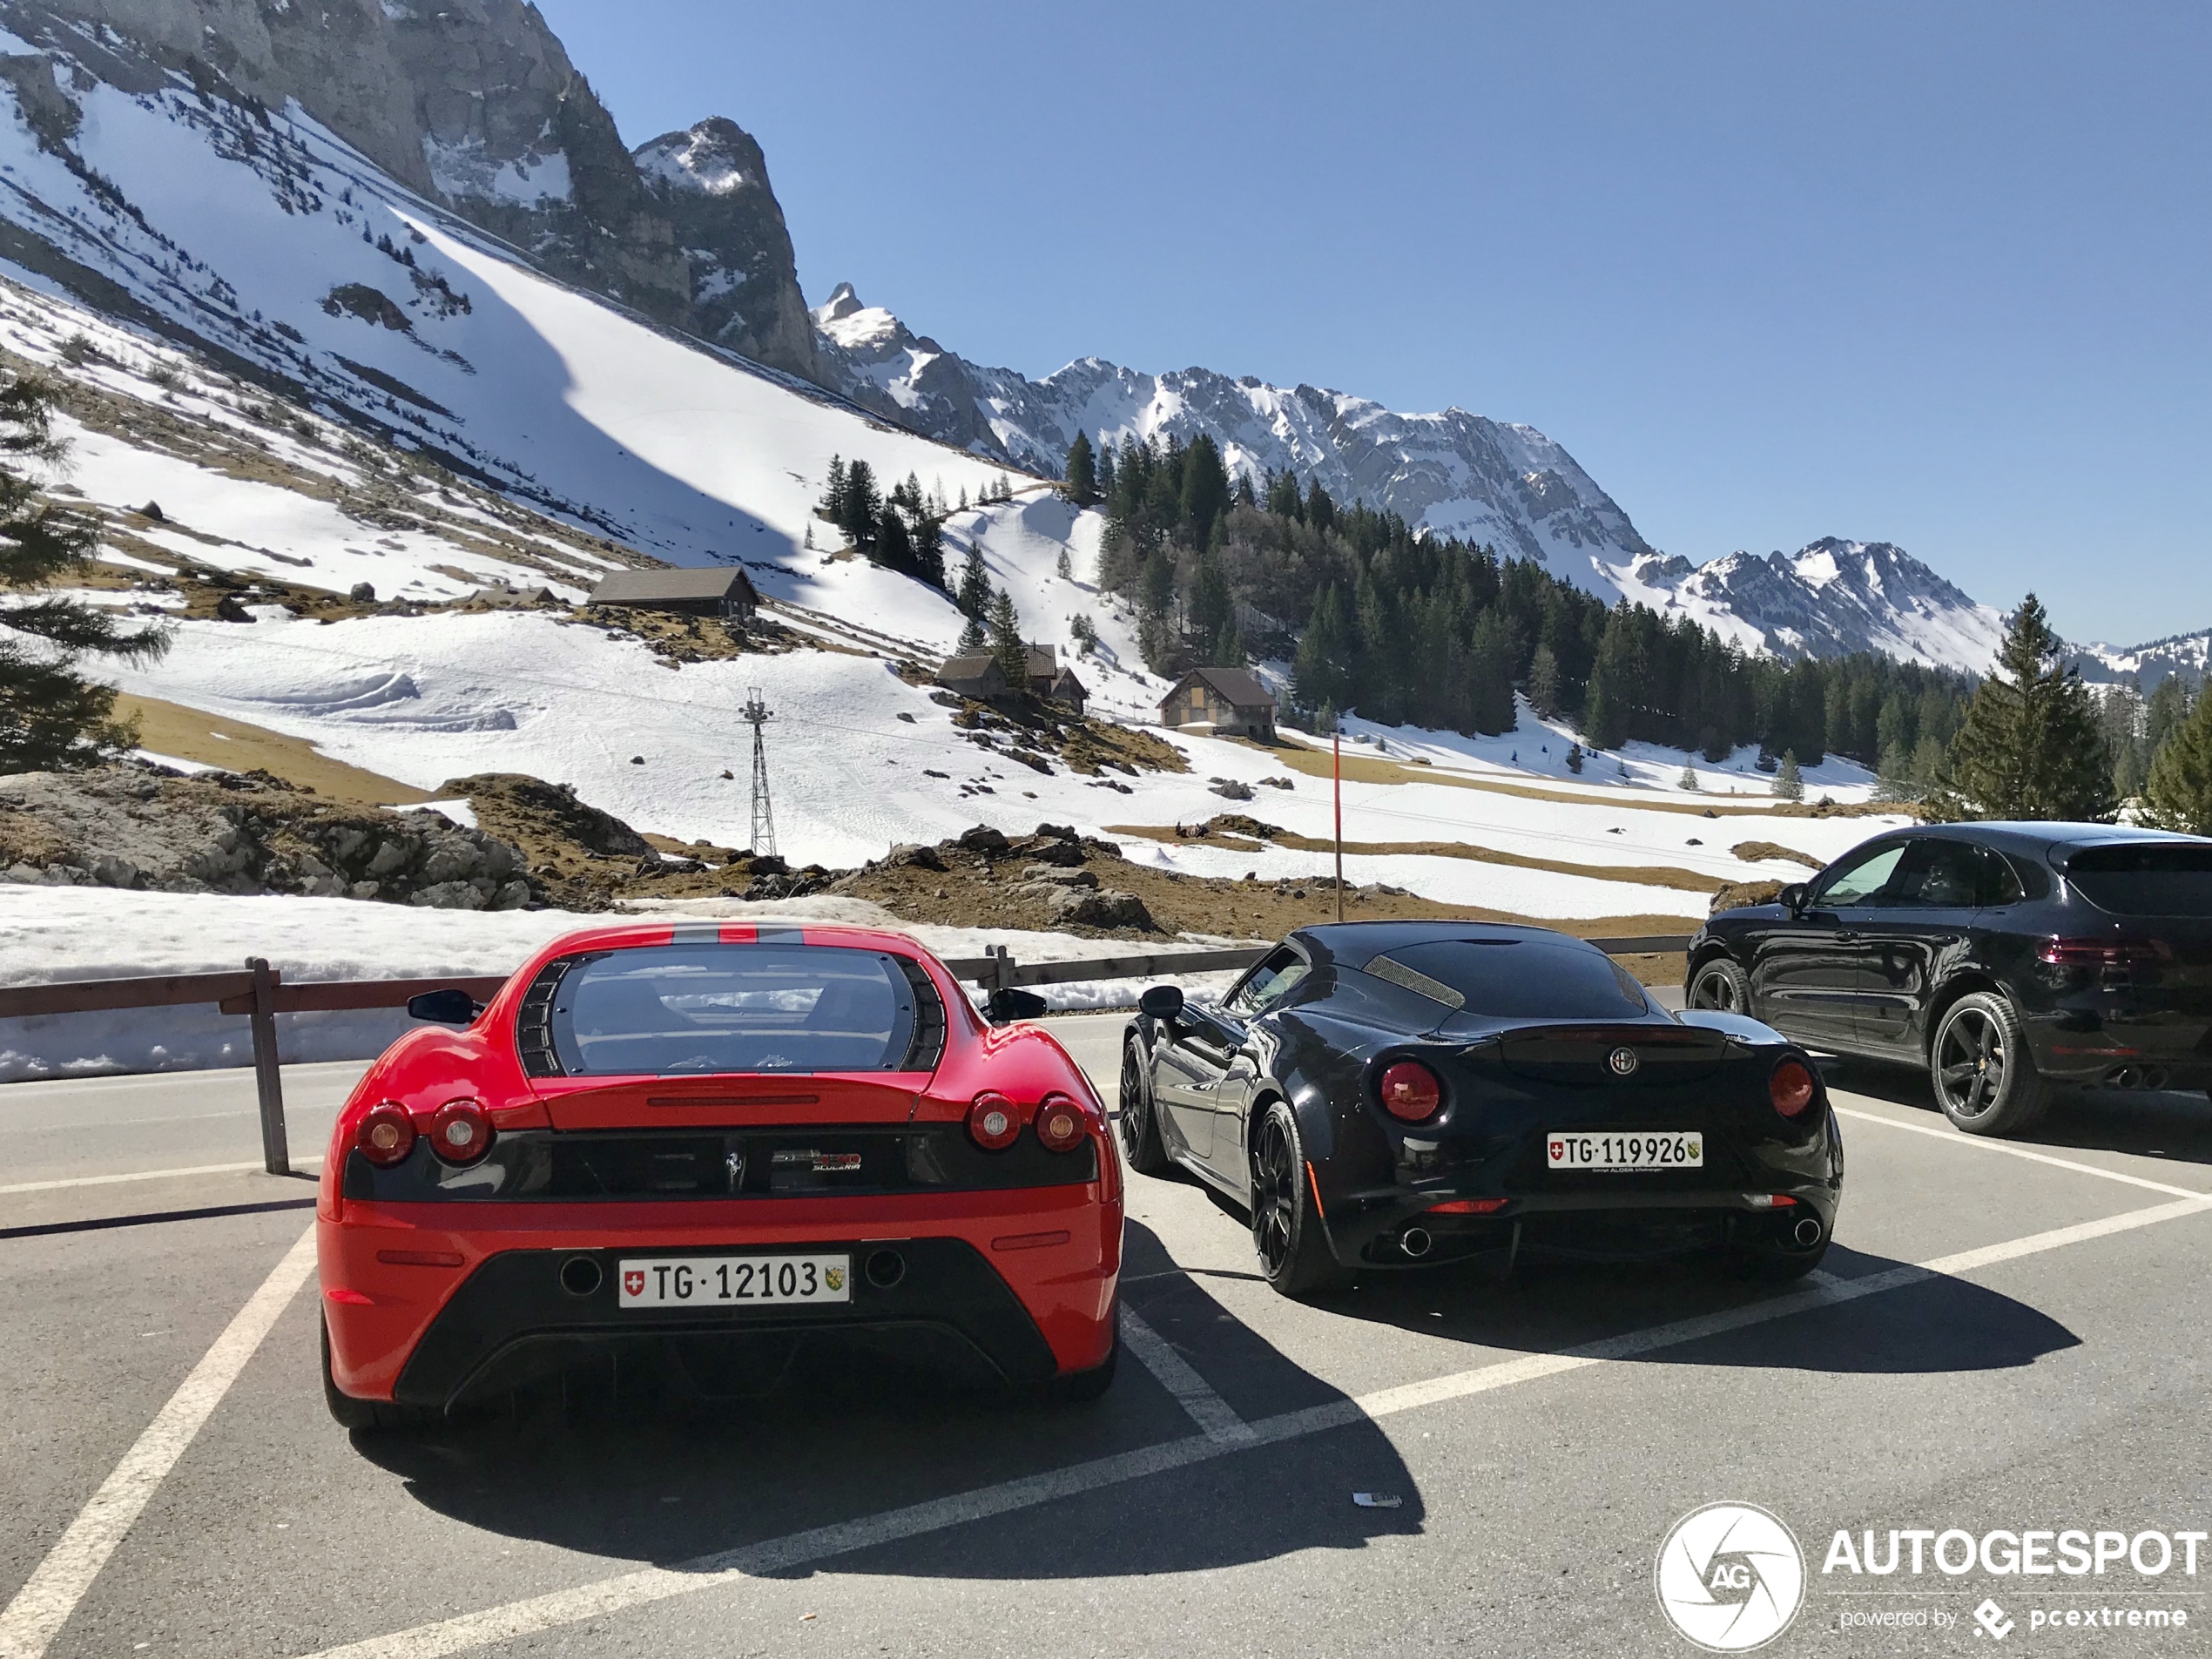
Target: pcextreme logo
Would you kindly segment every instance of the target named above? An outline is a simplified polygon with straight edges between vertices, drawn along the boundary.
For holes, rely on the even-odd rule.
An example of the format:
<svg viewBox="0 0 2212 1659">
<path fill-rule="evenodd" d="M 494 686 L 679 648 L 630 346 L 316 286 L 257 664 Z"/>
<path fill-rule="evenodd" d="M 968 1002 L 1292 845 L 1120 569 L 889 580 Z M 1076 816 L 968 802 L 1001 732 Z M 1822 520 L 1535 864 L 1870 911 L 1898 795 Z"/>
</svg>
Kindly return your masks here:
<svg viewBox="0 0 2212 1659">
<path fill-rule="evenodd" d="M 1766 1645 L 1788 1629 L 1804 1603 L 1806 1566 L 1802 1551 L 1788 1527 L 1771 1513 L 1753 1505 L 1719 1501 L 1695 1510 L 1675 1523 L 1660 1547 L 1655 1569 L 1655 1588 L 1662 1611 L 1678 1633 L 1700 1648 L 1716 1653 L 1743 1653 Z"/>
</svg>

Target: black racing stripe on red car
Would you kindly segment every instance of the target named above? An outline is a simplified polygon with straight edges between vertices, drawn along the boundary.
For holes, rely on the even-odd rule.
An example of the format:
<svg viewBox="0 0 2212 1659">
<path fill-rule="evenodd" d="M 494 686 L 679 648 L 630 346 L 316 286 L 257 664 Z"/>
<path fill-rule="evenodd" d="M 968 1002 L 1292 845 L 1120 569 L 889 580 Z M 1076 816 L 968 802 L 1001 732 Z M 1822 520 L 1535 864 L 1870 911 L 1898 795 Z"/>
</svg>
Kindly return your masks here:
<svg viewBox="0 0 2212 1659">
<path fill-rule="evenodd" d="M 671 945 L 716 945 L 721 943 L 721 927 L 719 923 L 677 926 L 672 929 Z"/>
<path fill-rule="evenodd" d="M 792 927 L 781 928 L 764 927 L 758 928 L 754 942 L 759 945 L 801 946 L 805 943 L 802 929 Z"/>
<path fill-rule="evenodd" d="M 37 1224 L 0 1229 L 0 1239 L 24 1238 L 187 1221 L 309 1208 L 317 1203 L 313 1197 L 156 1212 L 151 1212 L 78 1221 Z"/>
</svg>

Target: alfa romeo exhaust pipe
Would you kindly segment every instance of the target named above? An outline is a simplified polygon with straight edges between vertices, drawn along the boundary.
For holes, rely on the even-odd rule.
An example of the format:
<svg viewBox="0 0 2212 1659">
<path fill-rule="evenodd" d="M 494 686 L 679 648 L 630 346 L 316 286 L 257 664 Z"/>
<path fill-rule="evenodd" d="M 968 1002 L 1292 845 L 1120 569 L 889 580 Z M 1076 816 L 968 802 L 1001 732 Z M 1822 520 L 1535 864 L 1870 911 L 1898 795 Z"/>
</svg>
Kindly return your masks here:
<svg viewBox="0 0 2212 1659">
<path fill-rule="evenodd" d="M 1810 1249 L 1819 1243 L 1823 1236 L 1823 1224 L 1815 1217 L 1808 1217 L 1800 1219 L 1796 1224 L 1792 1235 L 1795 1243 L 1801 1248 Z"/>
<path fill-rule="evenodd" d="M 1399 1242 L 1401 1251 L 1409 1258 L 1419 1258 L 1426 1256 L 1433 1247 L 1433 1240 L 1427 1229 L 1416 1225 L 1406 1228 L 1399 1236 Z"/>
</svg>

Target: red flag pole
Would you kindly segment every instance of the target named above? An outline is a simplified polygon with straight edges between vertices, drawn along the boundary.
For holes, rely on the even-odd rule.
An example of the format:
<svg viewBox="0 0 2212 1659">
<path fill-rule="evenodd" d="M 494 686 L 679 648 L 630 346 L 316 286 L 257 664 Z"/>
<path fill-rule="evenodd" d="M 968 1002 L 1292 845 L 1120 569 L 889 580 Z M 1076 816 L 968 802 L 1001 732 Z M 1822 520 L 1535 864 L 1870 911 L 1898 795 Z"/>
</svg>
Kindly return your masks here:
<svg viewBox="0 0 2212 1659">
<path fill-rule="evenodd" d="M 1344 893 L 1342 856 L 1341 759 L 1341 739 L 1339 732 L 1332 735 L 1335 848 L 1335 875 L 1336 921 L 1340 923 L 1344 921 Z"/>
</svg>

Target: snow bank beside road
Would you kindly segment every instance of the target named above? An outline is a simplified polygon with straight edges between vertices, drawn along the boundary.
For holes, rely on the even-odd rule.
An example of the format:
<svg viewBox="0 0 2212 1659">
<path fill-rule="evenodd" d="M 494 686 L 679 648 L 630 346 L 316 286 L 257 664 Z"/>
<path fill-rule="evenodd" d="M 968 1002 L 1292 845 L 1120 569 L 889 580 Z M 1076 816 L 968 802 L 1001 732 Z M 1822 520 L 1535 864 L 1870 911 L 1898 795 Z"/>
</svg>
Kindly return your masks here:
<svg viewBox="0 0 2212 1659">
<path fill-rule="evenodd" d="M 623 919 L 551 910 L 502 913 L 432 911 L 341 900 L 134 893 L 107 889 L 0 885 L 0 986 L 240 969 L 250 956 L 264 956 L 290 981 L 508 974 L 541 944 L 577 928 Z M 72 1076 L 243 1067 L 252 1061 L 247 1021 L 205 1004 L 0 1020 L 0 1082 Z M 948 957 L 983 955 L 988 945 L 1004 945 L 1019 961 L 1135 954 L 1178 946 L 1041 933 L 902 926 L 878 907 L 857 900 L 824 897 L 770 905 L 725 900 L 650 908 L 645 915 L 715 916 L 738 921 L 817 921 L 894 927 Z M 403 1009 L 279 1015 L 280 1047 L 287 1062 L 372 1058 L 410 1026 Z M 1052 1008 L 1130 1006 L 1141 983 L 1094 982 L 1043 988 Z M 1192 992 L 1224 988 L 1229 976 L 1208 974 L 1176 981 Z"/>
</svg>

